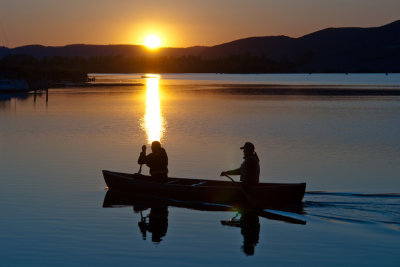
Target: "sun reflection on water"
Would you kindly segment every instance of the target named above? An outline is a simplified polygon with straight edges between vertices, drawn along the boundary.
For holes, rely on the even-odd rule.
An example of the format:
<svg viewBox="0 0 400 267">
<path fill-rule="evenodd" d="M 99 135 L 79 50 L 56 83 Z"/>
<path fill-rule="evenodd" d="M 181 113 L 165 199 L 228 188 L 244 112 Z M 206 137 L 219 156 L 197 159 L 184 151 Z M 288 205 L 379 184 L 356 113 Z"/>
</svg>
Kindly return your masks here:
<svg viewBox="0 0 400 267">
<path fill-rule="evenodd" d="M 150 144 L 153 141 L 161 141 L 162 136 L 164 131 L 164 125 L 163 127 L 164 122 L 163 118 L 161 114 L 160 102 L 159 83 L 159 75 L 146 75 L 146 88 L 147 92 L 146 97 L 146 113 L 144 117 L 144 124 L 147 135 L 147 139 Z"/>
</svg>

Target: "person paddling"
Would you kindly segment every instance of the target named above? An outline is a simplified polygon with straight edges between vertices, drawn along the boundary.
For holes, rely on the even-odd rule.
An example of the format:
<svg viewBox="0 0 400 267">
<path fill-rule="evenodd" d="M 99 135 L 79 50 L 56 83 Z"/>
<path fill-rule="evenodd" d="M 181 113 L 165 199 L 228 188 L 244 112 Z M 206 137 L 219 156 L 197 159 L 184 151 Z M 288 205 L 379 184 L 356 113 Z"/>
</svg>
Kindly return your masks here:
<svg viewBox="0 0 400 267">
<path fill-rule="evenodd" d="M 240 175 L 240 180 L 244 186 L 254 185 L 259 183 L 260 168 L 259 163 L 259 159 L 257 154 L 255 151 L 255 146 L 250 142 L 246 142 L 243 147 L 239 148 L 243 150 L 244 156 L 244 160 L 240 167 L 236 169 L 221 172 L 220 176 L 235 175 Z"/>
<path fill-rule="evenodd" d="M 165 149 L 161 147 L 160 141 L 152 141 L 151 147 L 152 153 L 146 155 L 146 145 L 142 145 L 142 151 L 138 159 L 138 164 L 146 164 L 150 169 L 150 175 L 158 180 L 162 181 L 167 179 L 168 175 L 168 157 Z"/>
</svg>

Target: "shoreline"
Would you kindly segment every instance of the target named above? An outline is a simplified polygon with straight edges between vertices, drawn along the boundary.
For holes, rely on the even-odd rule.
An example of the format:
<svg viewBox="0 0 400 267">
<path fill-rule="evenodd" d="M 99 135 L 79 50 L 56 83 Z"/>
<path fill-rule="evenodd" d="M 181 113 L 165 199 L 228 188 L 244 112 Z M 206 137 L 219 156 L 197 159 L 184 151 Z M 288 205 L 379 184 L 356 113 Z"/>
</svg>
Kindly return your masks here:
<svg viewBox="0 0 400 267">
<path fill-rule="evenodd" d="M 181 90 L 182 92 L 205 93 L 240 95 L 273 95 L 316 96 L 400 96 L 400 86 L 390 85 L 313 85 L 302 84 L 298 85 L 274 84 L 237 84 L 233 83 L 225 84 L 217 84 L 213 83 L 199 85 L 187 84 L 188 89 Z M 46 88 L 42 88 L 18 90 L 0 90 L 0 94 L 14 94 L 44 91 L 51 89 L 78 88 L 121 87 L 134 87 L 145 86 L 145 83 L 135 82 L 86 82 L 84 83 L 58 83 L 50 85 Z M 165 90 L 172 90 L 176 85 L 171 85 Z"/>
<path fill-rule="evenodd" d="M 26 87 L 28 88 L 5 88 L 7 89 L 0 88 L 0 94 L 14 94 L 25 93 L 41 91 L 45 91 L 50 89 L 67 88 L 85 88 L 108 87 L 117 87 L 124 86 L 122 87 L 139 86 L 144 86 L 144 84 L 142 83 L 87 83 L 84 82 L 80 83 L 59 83 L 49 84 L 45 86 L 38 86 L 40 87 L 35 86 L 32 88 Z"/>
<path fill-rule="evenodd" d="M 400 96 L 400 86 L 384 86 L 376 85 L 378 86 L 368 85 L 276 85 L 264 85 L 260 84 L 256 85 L 244 85 L 230 84 L 228 85 L 215 85 L 215 87 L 206 89 L 190 89 L 187 91 L 200 92 L 209 92 L 222 94 L 243 95 L 288 95 L 331 96 Z"/>
<path fill-rule="evenodd" d="M 107 86 L 111 87 L 124 86 L 143 86 L 146 84 L 137 82 L 133 83 L 113 82 L 108 83 L 106 82 L 87 82 L 89 83 L 84 82 L 82 83 L 54 83 L 56 84 L 50 86 L 49 89 L 57 88 L 74 87 L 82 88 L 89 87 L 103 87 Z"/>
</svg>

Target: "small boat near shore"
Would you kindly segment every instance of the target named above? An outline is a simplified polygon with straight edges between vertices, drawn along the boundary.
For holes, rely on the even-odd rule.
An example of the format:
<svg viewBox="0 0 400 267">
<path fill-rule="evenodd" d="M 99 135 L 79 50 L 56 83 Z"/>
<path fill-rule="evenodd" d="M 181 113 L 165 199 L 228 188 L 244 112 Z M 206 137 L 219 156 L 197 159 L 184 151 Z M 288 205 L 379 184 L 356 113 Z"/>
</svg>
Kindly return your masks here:
<svg viewBox="0 0 400 267">
<path fill-rule="evenodd" d="M 114 192 L 118 192 L 132 194 L 141 194 L 165 198 L 188 201 L 194 201 L 221 204 L 240 206 L 245 205 L 249 203 L 258 207 L 267 207 L 296 205 L 302 202 L 305 193 L 306 183 L 295 183 L 291 184 L 279 183 L 260 183 L 254 186 L 250 186 L 245 189 L 238 183 L 234 183 L 230 181 L 222 181 L 202 179 L 180 178 L 169 177 L 166 181 L 160 182 L 155 180 L 150 176 L 139 174 L 133 174 L 116 172 L 103 170 L 103 175 L 108 188 Z"/>
</svg>

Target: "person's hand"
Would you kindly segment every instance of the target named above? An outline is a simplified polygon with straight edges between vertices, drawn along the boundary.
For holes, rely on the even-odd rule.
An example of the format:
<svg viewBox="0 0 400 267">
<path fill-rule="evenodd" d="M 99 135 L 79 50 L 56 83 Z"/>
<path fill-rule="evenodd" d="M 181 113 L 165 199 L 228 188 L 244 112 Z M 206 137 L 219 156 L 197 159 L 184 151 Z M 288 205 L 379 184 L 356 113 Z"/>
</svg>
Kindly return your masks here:
<svg viewBox="0 0 400 267">
<path fill-rule="evenodd" d="M 145 154 L 146 150 L 146 145 L 143 145 L 142 148 L 142 152 L 144 152 Z"/>
<path fill-rule="evenodd" d="M 227 174 L 227 173 L 223 171 L 224 172 L 221 172 L 220 176 L 226 176 Z"/>
</svg>

